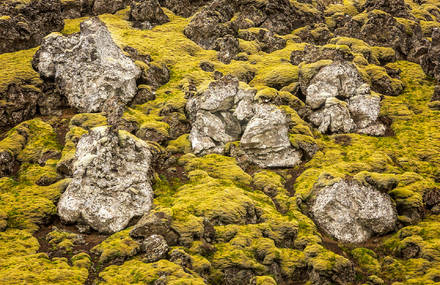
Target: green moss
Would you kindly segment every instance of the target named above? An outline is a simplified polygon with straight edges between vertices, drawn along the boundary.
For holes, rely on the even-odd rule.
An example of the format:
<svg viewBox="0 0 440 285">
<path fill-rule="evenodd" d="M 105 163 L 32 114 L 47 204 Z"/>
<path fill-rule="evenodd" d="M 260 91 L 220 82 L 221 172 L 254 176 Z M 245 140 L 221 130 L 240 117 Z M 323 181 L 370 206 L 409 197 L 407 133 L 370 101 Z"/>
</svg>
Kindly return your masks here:
<svg viewBox="0 0 440 285">
<path fill-rule="evenodd" d="M 380 272 L 381 266 L 374 251 L 364 248 L 357 248 L 353 250 L 352 249 L 351 254 L 356 262 L 360 267 L 363 270 L 369 275 L 374 274 L 379 274 Z"/>
<path fill-rule="evenodd" d="M 279 89 L 292 83 L 298 81 L 298 74 L 299 70 L 298 67 L 291 64 L 287 62 L 280 62 L 279 64 L 267 67 L 266 69 L 260 70 L 253 80 L 250 83 L 251 86 L 257 86 L 262 85 L 274 88 L 279 90 Z"/>
<path fill-rule="evenodd" d="M 71 258 L 72 265 L 76 267 L 88 269 L 92 266 L 91 258 L 87 253 L 83 252 L 80 253 L 75 255 Z"/>
<path fill-rule="evenodd" d="M 100 263 L 106 263 L 117 260 L 119 261 L 124 260 L 137 254 L 140 248 L 140 244 L 136 241 L 132 239 L 129 235 L 131 228 L 129 228 L 122 231 L 115 233 L 99 244 L 92 249 L 92 252 L 98 255 Z"/>
<path fill-rule="evenodd" d="M 81 237 L 77 234 L 69 232 L 55 228 L 54 230 L 50 232 L 46 235 L 46 239 L 48 242 L 49 246 L 51 246 L 51 250 L 55 251 L 59 251 L 65 253 L 71 253 L 75 244 L 77 244 L 81 241 Z"/>
<path fill-rule="evenodd" d="M 90 18 L 88 17 L 81 17 L 83 18 L 69 19 L 64 19 L 64 27 L 61 33 L 65 35 L 69 35 L 75 33 L 80 32 L 80 23 Z"/>
<path fill-rule="evenodd" d="M 38 48 L 34 48 L 32 49 L 24 50 L 11 53 L 6 53 L 0 54 L 0 66 L 2 66 L 2 71 L 0 71 L 0 93 L 5 91 L 9 84 L 21 84 L 24 82 L 31 85 L 39 85 L 42 83 L 37 72 L 33 70 L 31 63 L 34 54 Z"/>
<path fill-rule="evenodd" d="M 191 143 L 188 138 L 189 136 L 189 134 L 185 134 L 174 140 L 170 141 L 167 147 L 167 151 L 174 154 L 175 153 L 187 153 L 191 152 L 192 148 L 191 147 Z"/>
<path fill-rule="evenodd" d="M 193 170 L 198 169 L 205 171 L 211 176 L 215 178 L 228 179 L 240 185 L 250 185 L 252 179 L 251 176 L 246 173 L 236 164 L 236 160 L 233 158 L 224 156 L 217 154 L 213 154 L 207 155 L 203 157 L 197 157 L 192 154 L 183 155 L 179 160 L 180 163 L 184 164 L 185 169 L 188 173 Z"/>
<path fill-rule="evenodd" d="M 135 284 L 153 284 L 155 281 L 160 279 L 167 284 L 195 284 L 193 285 L 201 284 L 205 284 L 202 278 L 195 273 L 186 273 L 183 268 L 167 260 L 163 260 L 153 263 L 144 263 L 136 259 L 125 262 L 122 266 L 111 265 L 98 275 L 103 281 L 98 284 L 120 284 L 124 283 Z"/>
</svg>

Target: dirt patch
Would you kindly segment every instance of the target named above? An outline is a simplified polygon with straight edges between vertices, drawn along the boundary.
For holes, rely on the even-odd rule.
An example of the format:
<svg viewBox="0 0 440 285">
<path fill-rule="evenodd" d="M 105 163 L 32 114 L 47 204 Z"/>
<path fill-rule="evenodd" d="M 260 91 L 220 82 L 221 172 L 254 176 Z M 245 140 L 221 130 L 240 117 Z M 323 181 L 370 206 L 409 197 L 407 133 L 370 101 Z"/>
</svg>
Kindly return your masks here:
<svg viewBox="0 0 440 285">
<path fill-rule="evenodd" d="M 351 145 L 352 141 L 352 138 L 350 136 L 346 135 L 336 135 L 338 136 L 334 136 L 334 140 L 336 144 L 338 144 L 342 146 L 347 146 Z"/>
<path fill-rule="evenodd" d="M 392 130 L 392 125 L 393 121 L 391 118 L 391 117 L 384 115 L 379 117 L 379 121 L 384 124 L 386 128 L 384 137 L 391 137 L 395 136 L 395 133 L 393 129 Z"/>
<path fill-rule="evenodd" d="M 291 197 L 294 196 L 295 192 L 294 185 L 298 177 L 306 170 L 305 163 L 304 161 L 303 163 L 302 163 L 294 168 L 293 168 L 287 173 L 291 176 L 290 177 L 286 182 L 285 187 Z"/>
</svg>

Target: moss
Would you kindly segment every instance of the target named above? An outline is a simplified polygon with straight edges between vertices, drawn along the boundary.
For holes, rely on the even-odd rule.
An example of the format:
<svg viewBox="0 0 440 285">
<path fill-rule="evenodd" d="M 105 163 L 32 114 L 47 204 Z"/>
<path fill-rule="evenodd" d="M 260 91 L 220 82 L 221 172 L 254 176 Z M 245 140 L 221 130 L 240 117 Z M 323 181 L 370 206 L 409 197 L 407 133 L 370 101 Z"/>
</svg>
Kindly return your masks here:
<svg viewBox="0 0 440 285">
<path fill-rule="evenodd" d="M 215 178 L 228 179 L 235 182 L 239 185 L 250 185 L 252 179 L 251 176 L 246 173 L 236 164 L 236 160 L 233 158 L 220 155 L 216 154 L 212 154 L 201 157 L 197 157 L 192 154 L 183 155 L 179 160 L 180 163 L 184 164 L 185 170 L 188 172 L 193 170 L 198 169 L 205 171 L 211 176 Z"/>
<path fill-rule="evenodd" d="M 60 32 L 64 35 L 69 35 L 75 33 L 80 32 L 80 23 L 90 18 L 88 17 L 81 17 L 83 18 L 68 19 L 64 19 L 64 27 L 62 31 Z"/>
<path fill-rule="evenodd" d="M 92 249 L 92 252 L 99 256 L 99 263 L 103 264 L 108 263 L 114 261 L 122 261 L 137 254 L 140 248 L 140 244 L 136 241 L 132 239 L 129 235 L 131 228 L 129 228 L 122 231 L 116 233 L 112 235 Z"/>
<path fill-rule="evenodd" d="M 379 274 L 380 272 L 381 266 L 374 251 L 364 248 L 356 248 L 351 251 L 351 254 L 356 262 L 360 267 L 363 270 L 369 275 L 374 274 Z"/>
<path fill-rule="evenodd" d="M 103 281 L 99 284 L 119 284 L 123 283 L 138 284 L 152 284 L 157 280 L 162 280 L 167 284 L 195 284 L 206 284 L 201 277 L 194 273 L 186 273 L 183 268 L 167 260 L 163 260 L 153 263 L 144 263 L 138 260 L 130 260 L 119 266 L 111 265 L 98 275 Z"/>
<path fill-rule="evenodd" d="M 167 147 L 167 151 L 174 154 L 175 153 L 190 153 L 192 149 L 191 147 L 191 143 L 188 138 L 189 136 L 188 134 L 184 134 L 175 140 L 170 141 Z"/>
<path fill-rule="evenodd" d="M 421 24 L 422 31 L 425 37 L 431 37 L 432 33 L 434 28 L 440 28 L 440 23 L 435 21 L 420 21 L 420 26 Z"/>
<path fill-rule="evenodd" d="M 322 68 L 326 66 L 331 64 L 333 62 L 330 60 L 321 60 L 316 62 L 308 64 L 304 63 L 304 62 L 299 65 L 299 75 L 303 80 L 303 81 L 308 83 L 319 71 Z"/>
<path fill-rule="evenodd" d="M 81 238 L 82 237 L 77 234 L 69 232 L 55 228 L 54 230 L 50 232 L 46 235 L 46 239 L 48 242 L 49 246 L 51 246 L 51 250 L 66 253 L 71 253 L 73 250 L 74 245 L 79 243 L 80 241 L 81 243 Z"/>
<path fill-rule="evenodd" d="M 88 269 L 92 266 L 91 258 L 87 253 L 83 252 L 80 253 L 75 255 L 71 258 L 72 265 L 76 267 Z"/>
<path fill-rule="evenodd" d="M 354 1 L 344 0 L 343 3 L 339 4 L 331 4 L 326 8 L 325 13 L 326 16 L 330 16 L 336 13 L 343 13 L 352 16 L 358 15 L 358 11 L 355 6 L 353 2 Z"/>
<path fill-rule="evenodd" d="M 274 279 L 273 277 L 269 276 L 257 276 L 255 282 L 256 280 L 256 285 L 277 285 L 277 283 Z"/>
<path fill-rule="evenodd" d="M 287 62 L 280 62 L 279 64 L 267 67 L 266 69 L 260 70 L 253 80 L 250 83 L 251 86 L 255 86 L 262 85 L 274 88 L 279 90 L 283 87 L 298 81 L 298 74 L 299 70 L 298 67 L 291 64 Z"/>
<path fill-rule="evenodd" d="M 3 93 L 9 85 L 14 83 L 18 85 L 24 83 L 31 85 L 40 85 L 42 82 L 37 72 L 33 70 L 31 63 L 33 56 L 37 49 L 36 47 L 32 49 L 24 50 L 11 53 L 6 53 L 0 54 L 0 66 L 2 66 L 2 71 L 0 71 L 0 93 Z"/>
</svg>

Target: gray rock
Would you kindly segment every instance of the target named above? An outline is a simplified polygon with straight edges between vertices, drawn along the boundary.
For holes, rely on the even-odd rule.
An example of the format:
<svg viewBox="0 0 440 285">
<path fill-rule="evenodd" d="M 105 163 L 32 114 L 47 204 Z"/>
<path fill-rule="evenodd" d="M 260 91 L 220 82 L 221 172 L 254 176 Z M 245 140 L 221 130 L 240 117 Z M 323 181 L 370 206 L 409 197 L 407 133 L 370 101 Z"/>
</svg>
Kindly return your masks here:
<svg viewBox="0 0 440 285">
<path fill-rule="evenodd" d="M 147 238 L 142 242 L 141 247 L 141 251 L 145 252 L 143 260 L 148 263 L 151 262 L 155 262 L 165 257 L 169 249 L 168 245 L 165 239 L 160 235 L 151 235 L 151 236 Z"/>
<path fill-rule="evenodd" d="M 346 133 L 355 132 L 377 136 L 381 136 L 385 134 L 385 126 L 378 121 L 380 110 L 380 97 L 371 94 L 369 84 L 365 84 L 356 68 L 353 64 L 346 62 L 335 62 L 322 68 L 312 79 L 308 84 L 303 82 L 301 86 L 306 97 L 306 105 L 311 109 L 308 119 L 322 133 Z"/>
<path fill-rule="evenodd" d="M 288 121 L 285 114 L 274 105 L 257 103 L 253 100 L 256 90 L 240 88 L 238 79 L 227 76 L 219 80 L 212 82 L 207 89 L 192 97 L 188 101 L 186 107 L 192 126 L 189 138 L 191 142 L 194 153 L 198 155 L 203 155 L 211 153 L 223 153 L 226 143 L 240 140 L 240 144 L 248 159 L 260 166 L 265 168 L 276 167 L 290 167 L 300 163 L 302 153 L 291 146 L 288 134 Z"/>
<path fill-rule="evenodd" d="M 171 224 L 172 218 L 164 212 L 151 212 L 144 215 L 138 222 L 130 232 L 130 236 L 137 239 L 143 239 L 147 238 L 152 235 L 159 235 L 165 238 L 165 239 L 170 246 L 176 245 L 178 237 L 176 233 L 171 228 Z"/>
<path fill-rule="evenodd" d="M 62 220 L 69 223 L 77 223 L 90 225 L 95 230 L 105 233 L 113 233 L 124 229 L 133 217 L 142 215 L 150 210 L 152 204 L 153 192 L 150 182 L 149 172 L 152 155 L 148 146 L 145 142 L 124 131 L 114 132 L 110 127 L 105 126 L 92 129 L 89 134 L 82 137 L 78 142 L 73 169 L 73 179 L 61 197 L 58 206 L 58 213 Z"/>
<path fill-rule="evenodd" d="M 81 32 L 65 37 L 58 34 L 52 34 L 45 38 L 40 49 L 35 53 L 33 67 L 45 78 L 54 78 L 66 97 L 70 106 L 75 108 L 82 112 L 92 112 L 111 111 L 129 103 L 137 93 L 136 80 L 141 74 L 140 70 L 129 57 L 125 56 L 120 49 L 114 42 L 105 24 L 96 17 L 81 23 Z"/>
<path fill-rule="evenodd" d="M 168 16 L 164 13 L 159 4 L 158 0 L 136 0 L 131 3 L 130 8 L 131 6 L 130 13 L 130 17 L 133 22 L 135 27 L 143 29 L 150 29 L 157 25 L 160 25 L 169 22 Z"/>
<path fill-rule="evenodd" d="M 248 124 L 241 139 L 240 144 L 251 160 L 261 167 L 292 167 L 300 163 L 302 155 L 300 151 L 293 149 L 290 143 L 288 135 L 288 123 L 285 115 L 276 107 L 272 105 L 261 104 L 256 106 L 255 110 L 255 114 Z"/>
<path fill-rule="evenodd" d="M 374 235 L 382 235 L 394 230 L 397 220 L 396 210 L 389 196 L 369 186 L 364 186 L 358 182 L 346 180 L 340 180 L 331 185 L 320 187 L 318 186 L 316 190 L 317 194 L 311 206 L 310 211 L 314 220 L 323 231 L 340 241 L 350 243 L 359 243 L 364 242 Z"/>
</svg>

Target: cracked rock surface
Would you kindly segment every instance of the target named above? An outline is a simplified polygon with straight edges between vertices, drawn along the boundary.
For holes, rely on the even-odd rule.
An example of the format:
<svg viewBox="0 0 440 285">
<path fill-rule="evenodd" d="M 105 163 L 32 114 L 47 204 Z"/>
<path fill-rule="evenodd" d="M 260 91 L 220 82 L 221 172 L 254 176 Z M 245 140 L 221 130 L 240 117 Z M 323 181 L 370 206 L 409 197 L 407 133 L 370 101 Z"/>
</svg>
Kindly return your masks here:
<svg viewBox="0 0 440 285">
<path fill-rule="evenodd" d="M 78 143 L 74 161 L 73 178 L 67 189 L 62 195 L 58 204 L 58 214 L 64 222 L 86 224 L 98 231 L 105 233 L 113 233 L 124 229 L 133 217 L 142 215 L 150 210 L 152 203 L 153 195 L 150 183 L 149 171 L 152 156 L 148 146 L 145 142 L 124 131 L 114 132 L 108 127 L 102 126 L 91 130 L 89 134 L 82 137 Z"/>
</svg>

